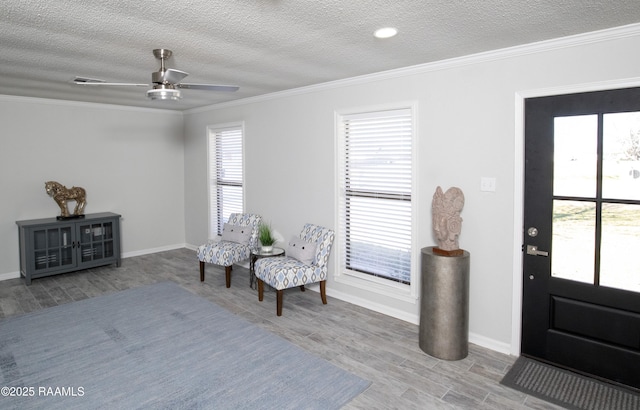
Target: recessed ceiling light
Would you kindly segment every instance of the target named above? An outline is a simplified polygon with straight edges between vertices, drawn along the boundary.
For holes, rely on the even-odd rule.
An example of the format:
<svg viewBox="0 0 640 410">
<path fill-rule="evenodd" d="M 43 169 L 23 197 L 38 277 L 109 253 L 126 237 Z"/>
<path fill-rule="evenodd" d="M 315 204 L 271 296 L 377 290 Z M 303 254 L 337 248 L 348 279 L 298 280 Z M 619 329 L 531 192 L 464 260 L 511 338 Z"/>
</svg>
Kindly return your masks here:
<svg viewBox="0 0 640 410">
<path fill-rule="evenodd" d="M 396 35 L 398 31 L 396 28 L 390 27 L 386 27 L 378 29 L 374 32 L 374 36 L 377 38 L 382 38 L 380 39 L 388 38 L 392 37 Z"/>
</svg>

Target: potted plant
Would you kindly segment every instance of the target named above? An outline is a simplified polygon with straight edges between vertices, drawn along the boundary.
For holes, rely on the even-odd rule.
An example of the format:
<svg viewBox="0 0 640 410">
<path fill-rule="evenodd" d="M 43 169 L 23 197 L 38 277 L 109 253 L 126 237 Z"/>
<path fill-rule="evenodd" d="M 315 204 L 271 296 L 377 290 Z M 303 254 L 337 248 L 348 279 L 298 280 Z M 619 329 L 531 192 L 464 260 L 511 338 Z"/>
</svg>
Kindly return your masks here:
<svg viewBox="0 0 640 410">
<path fill-rule="evenodd" d="M 277 241 L 273 234 L 270 224 L 261 223 L 259 227 L 259 240 L 261 244 L 261 248 L 262 252 L 271 252 L 273 249 L 273 244 Z"/>
</svg>

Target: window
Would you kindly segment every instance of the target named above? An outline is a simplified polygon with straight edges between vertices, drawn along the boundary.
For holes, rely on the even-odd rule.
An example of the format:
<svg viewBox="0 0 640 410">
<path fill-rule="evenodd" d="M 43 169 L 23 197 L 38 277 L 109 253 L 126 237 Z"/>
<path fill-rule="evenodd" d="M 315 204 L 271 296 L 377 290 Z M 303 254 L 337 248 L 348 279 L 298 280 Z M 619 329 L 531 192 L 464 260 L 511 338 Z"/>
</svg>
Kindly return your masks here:
<svg viewBox="0 0 640 410">
<path fill-rule="evenodd" d="M 341 272 L 367 278 L 378 278 L 411 285 L 412 213 L 412 144 L 413 138 L 412 109 L 401 109 L 342 115 L 338 118 L 341 154 L 339 176 L 339 232 L 341 243 L 340 255 Z"/>
<path fill-rule="evenodd" d="M 211 238 L 221 234 L 225 223 L 231 213 L 243 213 L 243 128 L 241 124 L 222 127 L 208 128 L 209 177 L 209 234 Z"/>
</svg>

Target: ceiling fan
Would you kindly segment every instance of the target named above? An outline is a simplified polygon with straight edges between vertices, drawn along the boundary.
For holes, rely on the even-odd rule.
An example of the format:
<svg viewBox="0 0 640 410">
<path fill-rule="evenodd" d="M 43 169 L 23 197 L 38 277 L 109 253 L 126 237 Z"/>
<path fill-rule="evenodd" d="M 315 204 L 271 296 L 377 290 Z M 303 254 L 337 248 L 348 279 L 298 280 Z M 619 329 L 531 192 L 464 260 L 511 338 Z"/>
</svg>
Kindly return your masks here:
<svg viewBox="0 0 640 410">
<path fill-rule="evenodd" d="M 152 73 L 152 84 L 120 83 L 112 83 L 98 79 L 83 77 L 76 77 L 72 82 L 79 85 L 98 86 L 136 86 L 153 87 L 146 92 L 147 97 L 153 100 L 179 100 L 181 97 L 179 89 L 191 89 L 211 91 L 233 92 L 238 90 L 239 86 L 189 83 L 180 83 L 189 73 L 179 70 L 165 68 L 165 61 L 171 57 L 173 51 L 166 49 L 154 49 L 153 53 L 156 58 L 160 60 L 160 70 Z"/>
</svg>

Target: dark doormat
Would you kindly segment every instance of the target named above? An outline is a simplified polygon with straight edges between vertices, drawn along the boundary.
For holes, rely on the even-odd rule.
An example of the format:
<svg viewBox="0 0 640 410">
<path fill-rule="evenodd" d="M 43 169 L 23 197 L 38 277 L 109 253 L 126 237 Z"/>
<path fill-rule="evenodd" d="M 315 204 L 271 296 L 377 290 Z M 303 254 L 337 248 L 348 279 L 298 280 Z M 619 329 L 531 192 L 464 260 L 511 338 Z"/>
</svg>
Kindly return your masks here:
<svg viewBox="0 0 640 410">
<path fill-rule="evenodd" d="M 519 357 L 500 383 L 504 385 L 527 394 L 569 409 L 590 410 L 635 410 L 640 409 L 640 396 L 637 392 L 591 378 L 524 357 Z"/>
</svg>

